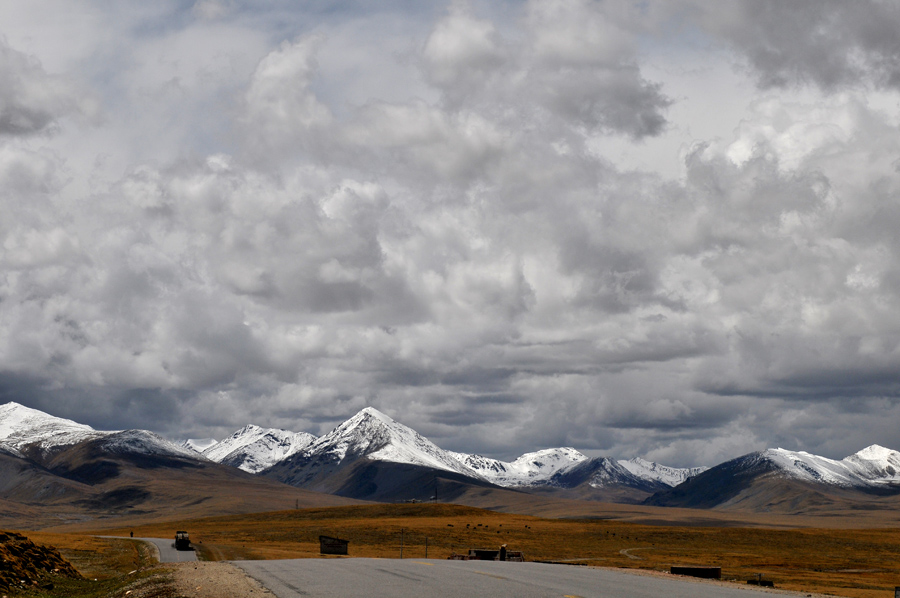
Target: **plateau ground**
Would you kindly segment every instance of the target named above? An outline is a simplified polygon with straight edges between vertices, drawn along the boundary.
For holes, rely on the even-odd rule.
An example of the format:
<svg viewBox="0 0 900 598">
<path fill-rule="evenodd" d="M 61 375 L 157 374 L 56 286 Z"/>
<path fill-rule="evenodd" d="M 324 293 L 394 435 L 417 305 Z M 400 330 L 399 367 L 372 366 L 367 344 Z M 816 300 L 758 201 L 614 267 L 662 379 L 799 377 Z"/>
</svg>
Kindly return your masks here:
<svg viewBox="0 0 900 598">
<path fill-rule="evenodd" d="M 900 581 L 900 528 L 864 529 L 836 528 L 786 528 L 787 522 L 777 516 L 767 520 L 756 515 L 742 522 L 734 519 L 729 526 L 678 524 L 679 510 L 666 510 L 674 516 L 662 525 L 649 525 L 609 519 L 553 519 L 503 513 L 448 504 L 420 504 L 416 505 L 370 505 L 296 510 L 221 517 L 165 521 L 128 528 L 86 530 L 68 534 L 29 534 L 58 546 L 66 556 L 69 542 L 79 542 L 86 532 L 127 536 L 132 530 L 136 536 L 169 536 L 176 529 L 189 529 L 201 560 L 234 560 L 319 558 L 318 535 L 330 535 L 350 540 L 350 556 L 361 557 L 399 558 L 402 542 L 404 558 L 425 558 L 427 537 L 427 557 L 445 559 L 452 553 L 507 544 L 511 550 L 524 550 L 527 559 L 582 565 L 632 568 L 666 572 L 671 565 L 721 565 L 724 579 L 743 584 L 760 574 L 781 589 L 832 594 L 854 598 L 886 597 Z"/>
</svg>

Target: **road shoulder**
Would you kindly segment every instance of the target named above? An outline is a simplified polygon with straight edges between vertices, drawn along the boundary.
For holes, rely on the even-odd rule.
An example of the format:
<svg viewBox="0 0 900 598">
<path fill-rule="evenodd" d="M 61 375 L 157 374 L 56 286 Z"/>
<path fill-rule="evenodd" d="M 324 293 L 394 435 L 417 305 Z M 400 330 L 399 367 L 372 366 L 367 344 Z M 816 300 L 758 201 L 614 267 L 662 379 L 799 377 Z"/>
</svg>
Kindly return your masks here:
<svg viewBox="0 0 900 598">
<path fill-rule="evenodd" d="M 173 582 L 174 588 L 179 594 L 196 598 L 220 598 L 224 596 L 240 596 L 275 597 L 272 593 L 238 567 L 227 562 L 200 562 L 170 563 L 165 566 L 173 571 Z"/>
</svg>

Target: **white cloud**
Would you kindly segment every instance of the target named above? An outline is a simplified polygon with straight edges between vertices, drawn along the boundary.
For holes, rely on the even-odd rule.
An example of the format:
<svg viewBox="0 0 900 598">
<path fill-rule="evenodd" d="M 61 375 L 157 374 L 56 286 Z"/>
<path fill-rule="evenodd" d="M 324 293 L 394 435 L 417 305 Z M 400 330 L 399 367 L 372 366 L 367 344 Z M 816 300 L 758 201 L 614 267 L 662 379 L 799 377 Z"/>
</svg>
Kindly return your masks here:
<svg viewBox="0 0 900 598">
<path fill-rule="evenodd" d="M 257 66 L 245 95 L 246 109 L 246 124 L 252 137 L 258 138 L 260 143 L 273 146 L 283 151 L 316 128 L 327 126 L 331 118 L 329 109 L 319 102 L 310 88 L 315 71 L 315 54 L 322 41 L 320 37 L 313 36 L 301 39 L 294 43 L 284 42 L 277 49 L 266 56 Z"/>
<path fill-rule="evenodd" d="M 573 0 L 490 6 L 474 2 L 407 14 L 392 7 L 350 6 L 324 14 L 300 7 L 251 8 L 238 2 L 151 7 L 110 16 L 100 9 L 75 22 L 75 39 L 106 29 L 65 61 L 40 29 L 19 39 L 35 56 L 4 44 L 0 77 L 23 79 L 0 94 L 0 104 L 17 124 L 0 137 L 0 384 L 18 397 L 67 405 L 66 417 L 77 417 L 77 406 L 121 405 L 105 426 L 135 426 L 155 401 L 167 405 L 173 418 L 153 415 L 155 428 L 173 435 L 219 435 L 248 422 L 319 431 L 371 403 L 449 447 L 506 456 L 552 444 L 694 465 L 774 444 L 837 455 L 855 441 L 900 446 L 900 435 L 876 422 L 896 409 L 900 322 L 897 317 L 898 125 L 881 36 L 843 44 L 865 54 L 831 81 L 800 40 L 771 36 L 791 68 L 761 62 L 760 48 L 734 18 L 744 4 L 586 2 Z M 100 97 L 102 119 L 84 120 L 84 97 Z M 736 70 L 717 83 L 730 55 L 756 70 Z M 774 412 L 789 412 L 796 428 L 769 423 Z M 72 71 L 50 76 L 36 55 Z M 825 421 L 846 440 L 837 443 L 815 427 Z M 383 35 L 368 22 L 394 23 Z M 751 31 L 770 18 L 752 16 Z"/>
</svg>

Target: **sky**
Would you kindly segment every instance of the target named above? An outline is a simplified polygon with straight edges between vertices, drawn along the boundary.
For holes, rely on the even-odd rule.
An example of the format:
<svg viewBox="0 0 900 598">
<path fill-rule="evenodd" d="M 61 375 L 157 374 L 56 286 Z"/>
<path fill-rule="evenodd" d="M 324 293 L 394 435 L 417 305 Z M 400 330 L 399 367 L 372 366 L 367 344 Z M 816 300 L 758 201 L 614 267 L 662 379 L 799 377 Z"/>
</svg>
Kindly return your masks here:
<svg viewBox="0 0 900 598">
<path fill-rule="evenodd" d="M 322 434 L 366 406 L 375 407 L 448 449 L 508 459 L 541 448 L 569 445 L 591 455 L 646 458 L 673 466 L 709 465 L 773 446 L 840 459 L 874 443 L 900 450 L 900 78 L 900 4 L 885 0 L 596 0 L 176 1 L 0 0 L 0 402 L 13 401 L 102 429 L 148 428 L 173 439 L 226 436 L 247 423 Z"/>
</svg>

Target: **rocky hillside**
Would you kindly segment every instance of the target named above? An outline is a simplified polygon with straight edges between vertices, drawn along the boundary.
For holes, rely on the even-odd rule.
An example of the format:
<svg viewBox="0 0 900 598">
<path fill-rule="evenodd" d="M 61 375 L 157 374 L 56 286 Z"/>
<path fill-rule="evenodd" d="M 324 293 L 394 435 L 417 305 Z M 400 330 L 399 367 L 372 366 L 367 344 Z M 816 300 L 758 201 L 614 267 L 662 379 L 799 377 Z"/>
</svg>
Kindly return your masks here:
<svg viewBox="0 0 900 598">
<path fill-rule="evenodd" d="M 53 588 L 54 578 L 62 576 L 72 578 L 80 578 L 81 576 L 71 563 L 64 559 L 55 548 L 37 545 L 21 534 L 0 530 L 0 590 L 7 592 L 34 586 Z"/>
</svg>

